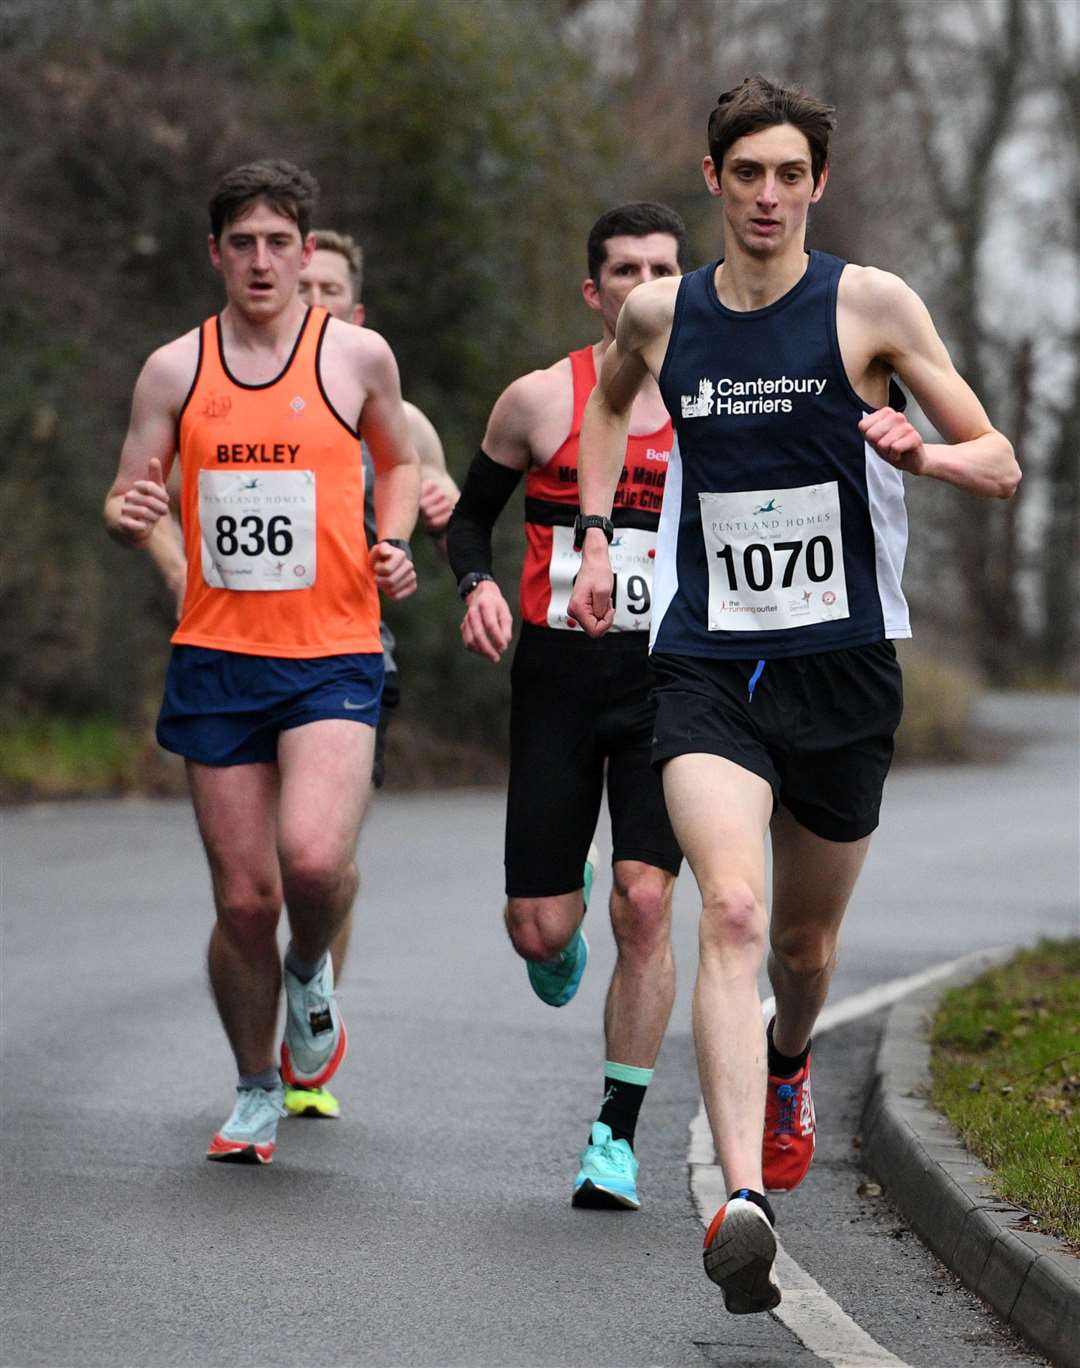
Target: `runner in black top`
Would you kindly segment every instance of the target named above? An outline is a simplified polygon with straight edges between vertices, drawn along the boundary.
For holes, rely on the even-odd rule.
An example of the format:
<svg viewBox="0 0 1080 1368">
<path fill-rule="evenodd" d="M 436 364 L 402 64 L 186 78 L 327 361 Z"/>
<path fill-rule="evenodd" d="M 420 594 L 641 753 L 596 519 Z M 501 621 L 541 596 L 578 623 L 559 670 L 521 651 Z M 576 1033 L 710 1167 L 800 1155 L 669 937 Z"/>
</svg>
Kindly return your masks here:
<svg viewBox="0 0 1080 1368">
<path fill-rule="evenodd" d="M 770 1273 L 776 1246 L 766 1188 L 793 1188 L 810 1165 L 815 1115 L 809 1089 L 810 1037 L 834 967 L 840 922 L 867 850 L 900 712 L 899 675 L 890 638 L 909 634 L 899 582 L 905 535 L 900 472 L 937 478 L 979 495 L 1009 497 L 1020 477 L 1011 448 L 953 366 L 920 299 L 896 277 L 804 251 L 807 212 L 825 190 L 832 109 L 804 92 L 755 77 L 721 96 L 710 120 L 705 179 L 722 208 L 725 257 L 699 273 L 645 285 L 628 300 L 584 420 L 581 457 L 582 513 L 603 516 L 611 506 L 631 404 L 641 384 L 658 381 L 677 431 L 658 539 L 653 663 L 659 680 L 654 749 L 674 827 L 699 884 L 703 903 L 694 1020 L 703 1091 L 721 1164 L 732 1194 L 707 1231 L 705 1261 L 731 1312 L 766 1311 L 780 1299 Z M 612 580 L 603 537 L 590 530 L 570 610 L 592 635 L 608 629 Z M 889 392 L 895 371 L 947 442 L 925 445 Z M 776 1014 L 765 1039 L 756 984 L 768 934 Z M 772 830 L 773 915 L 766 909 L 763 837 Z"/>
</svg>

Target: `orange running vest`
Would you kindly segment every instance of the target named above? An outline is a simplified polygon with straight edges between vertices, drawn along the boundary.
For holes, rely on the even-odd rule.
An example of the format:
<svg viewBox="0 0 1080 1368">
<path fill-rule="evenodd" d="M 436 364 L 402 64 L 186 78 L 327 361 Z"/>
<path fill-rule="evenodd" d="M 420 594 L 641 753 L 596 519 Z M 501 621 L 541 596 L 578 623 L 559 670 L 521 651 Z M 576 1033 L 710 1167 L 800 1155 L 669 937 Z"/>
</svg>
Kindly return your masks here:
<svg viewBox="0 0 1080 1368">
<path fill-rule="evenodd" d="M 240 653 L 295 658 L 381 652 L 379 633 L 380 607 L 364 532 L 364 481 L 360 437 L 331 406 L 319 380 L 319 359 L 329 320 L 326 309 L 310 308 L 289 359 L 276 380 L 251 386 L 231 376 L 224 356 L 220 319 L 213 316 L 201 325 L 197 374 L 180 416 L 181 508 L 187 564 L 187 579 L 182 616 L 172 642 Z"/>
<path fill-rule="evenodd" d="M 520 585 L 520 609 L 523 621 L 542 626 L 573 629 L 577 625 L 565 614 L 573 578 L 580 564 L 580 554 L 572 552 L 570 530 L 579 506 L 578 477 L 579 440 L 584 409 L 597 380 L 593 347 L 589 346 L 569 354 L 573 383 L 573 413 L 570 433 L 544 466 L 529 469 L 525 491 L 526 551 Z M 616 533 L 610 556 L 616 575 L 616 615 L 612 631 L 648 630 L 655 540 L 673 437 L 671 419 L 654 433 L 628 437 L 626 459 L 614 497 L 612 519 Z M 618 600 L 620 571 L 622 576 L 622 597 Z"/>
</svg>

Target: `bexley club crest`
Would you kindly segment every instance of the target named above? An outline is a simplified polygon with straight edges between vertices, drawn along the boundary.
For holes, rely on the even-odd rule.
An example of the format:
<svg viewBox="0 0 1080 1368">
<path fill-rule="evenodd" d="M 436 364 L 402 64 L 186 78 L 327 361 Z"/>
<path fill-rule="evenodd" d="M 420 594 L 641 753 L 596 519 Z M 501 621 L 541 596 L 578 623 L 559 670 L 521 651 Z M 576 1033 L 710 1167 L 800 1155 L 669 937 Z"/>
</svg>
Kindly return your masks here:
<svg viewBox="0 0 1080 1368">
<path fill-rule="evenodd" d="M 210 419 L 223 419 L 227 417 L 232 408 L 232 398 L 227 395 L 217 395 L 211 391 L 207 394 L 202 411 L 204 417 Z"/>
</svg>

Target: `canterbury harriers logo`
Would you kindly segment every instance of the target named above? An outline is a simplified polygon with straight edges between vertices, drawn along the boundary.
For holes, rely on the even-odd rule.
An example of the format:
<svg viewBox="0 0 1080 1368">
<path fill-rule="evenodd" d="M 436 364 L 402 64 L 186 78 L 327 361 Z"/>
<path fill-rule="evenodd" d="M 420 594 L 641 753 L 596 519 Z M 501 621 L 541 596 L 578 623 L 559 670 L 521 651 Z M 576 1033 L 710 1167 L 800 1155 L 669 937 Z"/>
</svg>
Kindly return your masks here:
<svg viewBox="0 0 1080 1368">
<path fill-rule="evenodd" d="M 778 377 L 761 377 L 741 380 L 723 376 L 717 379 L 703 378 L 699 381 L 697 395 L 681 395 L 681 415 L 684 419 L 717 416 L 793 412 L 796 397 L 820 398 L 828 384 L 827 378 L 806 377 L 794 378 L 783 375 Z"/>
</svg>

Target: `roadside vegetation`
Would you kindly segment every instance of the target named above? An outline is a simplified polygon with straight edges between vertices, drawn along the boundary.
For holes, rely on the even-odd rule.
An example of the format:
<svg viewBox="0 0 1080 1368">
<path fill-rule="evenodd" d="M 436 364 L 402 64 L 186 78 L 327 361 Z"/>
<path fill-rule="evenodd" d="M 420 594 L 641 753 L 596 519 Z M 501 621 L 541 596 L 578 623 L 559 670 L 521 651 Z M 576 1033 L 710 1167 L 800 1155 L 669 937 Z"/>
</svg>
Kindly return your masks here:
<svg viewBox="0 0 1080 1368">
<path fill-rule="evenodd" d="M 1080 1256 L 1080 940 L 1044 941 L 965 987 L 947 992 L 931 1029 L 932 1100 L 958 1130 L 968 1148 L 992 1170 L 996 1194 L 1033 1212 L 1041 1232 L 1064 1237 Z"/>
</svg>

